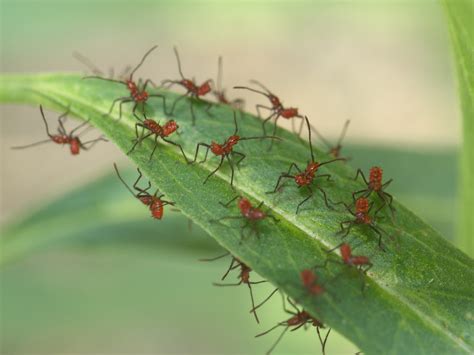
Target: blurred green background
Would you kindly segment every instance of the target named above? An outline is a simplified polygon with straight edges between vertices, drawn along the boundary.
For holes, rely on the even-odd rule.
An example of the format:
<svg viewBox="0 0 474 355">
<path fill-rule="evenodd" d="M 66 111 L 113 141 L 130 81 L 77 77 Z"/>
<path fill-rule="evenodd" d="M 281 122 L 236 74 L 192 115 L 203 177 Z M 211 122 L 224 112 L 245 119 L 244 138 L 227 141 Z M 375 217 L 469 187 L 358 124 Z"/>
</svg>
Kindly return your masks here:
<svg viewBox="0 0 474 355">
<path fill-rule="evenodd" d="M 160 47 L 139 73 L 157 80 L 178 77 L 172 46 L 179 46 L 184 72 L 201 80 L 216 76 L 218 54 L 224 56 L 224 82 L 232 98 L 237 95 L 229 88 L 255 77 L 268 85 L 289 105 L 298 106 L 324 134 L 335 140 L 346 118 L 352 119 L 345 151 L 352 159 L 351 165 L 367 168 L 379 163 L 395 181 L 390 191 L 452 241 L 455 234 L 456 211 L 457 159 L 460 123 L 446 28 L 441 8 L 436 1 L 316 1 L 240 1 L 199 2 L 195 1 L 1 1 L 1 72 L 86 71 L 71 55 L 76 50 L 88 56 L 105 71 L 136 63 L 146 49 L 157 43 Z M 39 251 L 10 263 L 0 271 L 0 341 L 2 354 L 101 353 L 159 353 L 244 354 L 265 353 L 278 334 L 254 340 L 253 336 L 285 318 L 277 297 L 260 314 L 263 325 L 257 326 L 248 312 L 250 301 L 246 287 L 218 289 L 211 285 L 225 270 L 228 262 L 200 263 L 197 259 L 220 254 L 218 246 L 194 226 L 189 232 L 185 218 L 173 213 L 161 222 L 151 221 L 143 208 L 127 194 L 114 177 L 107 176 L 114 160 L 125 167 L 125 157 L 111 144 L 98 144 L 93 152 L 72 158 L 66 151 L 49 145 L 26 151 L 11 151 L 8 147 L 43 139 L 44 130 L 36 107 L 1 106 L 1 224 L 11 224 L 72 189 L 79 189 L 44 213 L 31 217 L 29 235 L 36 235 Z M 317 335 L 302 331 L 287 335 L 275 353 L 307 354 L 320 353 Z M 340 336 L 333 334 L 328 343 L 328 354 L 352 354 L 358 349 Z M 78 203 L 85 212 L 75 219 L 60 220 L 61 210 L 78 208 Z M 43 219 L 63 228 L 64 234 L 52 236 L 50 225 L 39 223 Z M 250 112 L 260 99 L 253 95 L 244 95 Z M 255 290 L 257 298 L 264 298 L 272 286 L 262 286 Z M 102 204 L 108 206 L 100 221 L 93 220 Z M 99 179 L 93 186 L 80 191 L 81 186 Z M 112 206 L 127 206 L 119 211 Z"/>
</svg>

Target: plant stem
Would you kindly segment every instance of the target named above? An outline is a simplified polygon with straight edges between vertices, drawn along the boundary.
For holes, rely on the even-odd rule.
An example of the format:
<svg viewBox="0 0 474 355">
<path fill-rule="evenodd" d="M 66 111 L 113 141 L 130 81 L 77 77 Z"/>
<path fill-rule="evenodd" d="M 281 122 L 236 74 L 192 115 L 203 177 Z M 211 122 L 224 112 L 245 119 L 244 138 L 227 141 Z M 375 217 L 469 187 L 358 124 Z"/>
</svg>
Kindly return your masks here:
<svg viewBox="0 0 474 355">
<path fill-rule="evenodd" d="M 462 127 L 463 131 L 460 173 L 460 184 L 459 193 L 461 206 L 460 223 L 457 242 L 458 246 L 464 251 L 470 255 L 474 255 L 474 220 L 473 216 L 474 204 L 474 83 L 474 26 L 472 23 L 472 16 L 474 13 L 474 3 L 470 0 L 458 0 L 454 1 L 442 0 L 447 18 L 448 25 L 453 47 L 458 77 L 458 89 L 460 94 L 461 106 L 463 117 L 463 123 Z"/>
</svg>

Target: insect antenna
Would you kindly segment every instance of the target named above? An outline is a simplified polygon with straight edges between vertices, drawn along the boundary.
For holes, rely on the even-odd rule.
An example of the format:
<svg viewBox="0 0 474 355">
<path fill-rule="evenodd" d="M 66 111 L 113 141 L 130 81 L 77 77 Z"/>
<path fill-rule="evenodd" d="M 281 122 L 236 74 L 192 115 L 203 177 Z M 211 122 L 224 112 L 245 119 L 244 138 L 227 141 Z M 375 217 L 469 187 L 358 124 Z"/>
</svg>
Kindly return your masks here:
<svg viewBox="0 0 474 355">
<path fill-rule="evenodd" d="M 328 149 L 331 149 L 332 147 L 331 143 L 312 125 L 311 126 L 311 131 L 315 133 L 318 137 L 324 144 Z"/>
<path fill-rule="evenodd" d="M 233 135 L 237 135 L 238 131 L 238 126 L 237 121 L 236 112 L 234 109 L 233 114 L 233 116 L 235 129 Z"/>
<path fill-rule="evenodd" d="M 101 80 L 106 81 L 117 83 L 123 84 L 124 85 L 128 85 L 123 81 L 122 81 L 114 79 L 101 77 L 101 76 L 94 75 L 92 76 L 86 76 L 81 79 L 97 79 Z"/>
<path fill-rule="evenodd" d="M 217 91 L 220 92 L 222 91 L 222 79 L 223 65 L 222 56 L 219 56 L 218 61 L 218 69 L 216 85 L 217 87 Z"/>
<path fill-rule="evenodd" d="M 332 163 L 336 161 L 345 161 L 348 159 L 344 158 L 336 158 L 325 162 L 319 163 L 319 167 L 320 166 Z"/>
<path fill-rule="evenodd" d="M 100 76 L 104 74 L 91 60 L 80 53 L 76 51 L 73 52 L 73 57 L 77 60 L 84 65 L 89 68 L 94 75 L 98 75 Z"/>
<path fill-rule="evenodd" d="M 93 144 L 89 147 L 87 148 L 89 149 L 96 143 L 100 141 L 108 142 L 108 140 L 103 136 L 101 136 L 95 139 L 84 142 L 82 142 L 82 145 L 91 144 L 91 143 Z"/>
<path fill-rule="evenodd" d="M 126 182 L 124 180 L 120 174 L 117 166 L 115 162 L 113 165 L 118 177 L 123 184 L 130 192 L 135 198 L 136 196 L 136 195 Z"/>
<path fill-rule="evenodd" d="M 46 119 L 44 113 L 42 105 L 39 106 L 42 118 L 45 125 L 47 136 L 48 134 L 49 139 L 29 144 L 28 145 L 11 147 L 11 149 L 22 149 L 27 148 L 38 145 L 50 142 L 52 137 L 52 136 L 49 131 L 49 127 Z"/>
<path fill-rule="evenodd" d="M 254 79 L 250 80 L 250 82 L 254 84 L 255 84 L 260 87 L 270 95 L 273 95 L 271 91 L 272 90 L 270 90 L 264 85 L 260 82 Z"/>
<path fill-rule="evenodd" d="M 89 123 L 90 119 L 88 119 L 80 124 L 69 132 L 69 136 L 72 136 L 74 132 L 75 132 L 81 128 L 85 126 Z M 93 126 L 89 126 L 83 131 L 78 135 L 80 135 L 84 134 L 86 132 L 90 129 L 94 128 Z"/>
<path fill-rule="evenodd" d="M 10 148 L 12 149 L 23 149 L 46 143 L 51 142 L 51 141 L 52 140 L 49 139 L 45 140 L 37 142 L 22 146 L 16 146 Z"/>
<path fill-rule="evenodd" d="M 311 128 L 308 117 L 306 116 L 305 115 L 305 120 L 307 125 L 308 131 L 308 140 L 310 148 L 312 162 L 315 162 L 314 154 L 313 150 L 312 141 L 311 132 Z"/>
<path fill-rule="evenodd" d="M 138 65 L 131 71 L 129 78 L 129 80 L 132 80 L 134 73 L 139 69 L 146 59 L 149 54 L 159 46 L 157 45 L 155 45 L 145 53 Z"/>
<path fill-rule="evenodd" d="M 215 283 L 214 281 L 213 285 L 216 286 L 223 287 L 232 286 L 230 287 L 239 286 L 243 283 L 242 282 L 232 283 L 227 284 L 221 283 Z"/>
<path fill-rule="evenodd" d="M 281 141 L 284 140 L 280 137 L 276 136 L 272 136 L 264 135 L 264 136 L 246 137 L 240 137 L 240 140 L 245 140 L 262 139 L 273 139 Z"/>
<path fill-rule="evenodd" d="M 269 94 L 265 92 L 248 87 L 244 86 L 235 86 L 232 88 L 237 89 L 243 89 L 248 90 L 253 92 L 258 93 L 267 97 L 268 98 L 269 98 Z"/>
<path fill-rule="evenodd" d="M 46 119 L 45 116 L 42 105 L 39 106 L 41 115 L 44 123 L 45 124 L 46 132 L 48 136 L 48 137 L 52 137 L 52 136 L 49 131 L 49 127 Z"/>
<path fill-rule="evenodd" d="M 199 261 L 207 262 L 211 262 L 217 260 L 218 260 L 227 256 L 231 253 L 227 252 L 226 253 L 213 258 L 211 258 L 199 259 Z"/>
<path fill-rule="evenodd" d="M 128 74 L 131 70 L 133 68 L 129 65 L 127 65 L 118 75 L 119 78 L 122 78 L 128 75 Z M 111 76 L 115 75 L 114 74 L 113 71 L 113 67 L 112 70 Z"/>
<path fill-rule="evenodd" d="M 174 51 L 177 61 L 179 73 L 182 79 L 186 79 L 185 78 L 182 72 L 181 63 L 178 51 L 176 45 L 174 48 Z"/>
<path fill-rule="evenodd" d="M 336 147 L 340 147 L 341 143 L 345 137 L 346 133 L 347 133 L 348 127 L 350 123 L 350 120 L 346 120 L 345 124 L 344 125 L 343 129 L 337 142 L 337 143 Z"/>
</svg>

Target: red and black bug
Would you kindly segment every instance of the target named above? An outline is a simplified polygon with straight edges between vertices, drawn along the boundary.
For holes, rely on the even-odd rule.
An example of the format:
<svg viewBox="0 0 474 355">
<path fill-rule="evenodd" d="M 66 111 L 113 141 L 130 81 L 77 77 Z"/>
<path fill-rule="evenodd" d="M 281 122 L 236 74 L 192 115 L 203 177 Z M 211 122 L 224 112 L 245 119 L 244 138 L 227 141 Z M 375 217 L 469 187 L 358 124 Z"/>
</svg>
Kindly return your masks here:
<svg viewBox="0 0 474 355">
<path fill-rule="evenodd" d="M 384 191 L 394 179 L 391 179 L 383 183 L 383 169 L 377 166 L 373 166 L 375 167 L 370 168 L 369 175 L 369 180 L 368 182 L 364 174 L 361 169 L 357 169 L 357 173 L 354 179 L 355 181 L 360 174 L 368 188 L 357 191 L 352 194 L 354 201 L 358 195 L 362 194 L 362 197 L 369 197 L 372 192 L 375 192 L 385 205 L 389 206 L 393 218 L 395 210 L 392 205 L 393 199 L 392 195 Z"/>
<path fill-rule="evenodd" d="M 307 328 L 308 325 L 315 327 L 321 344 L 322 350 L 323 355 L 325 354 L 325 348 L 331 329 L 329 329 L 323 339 L 319 330 L 325 327 L 321 321 L 314 317 L 304 310 L 299 310 L 295 303 L 293 303 L 289 297 L 287 299 L 290 304 L 294 310 L 290 310 L 286 308 L 285 300 L 282 294 L 283 300 L 283 308 L 285 312 L 291 315 L 290 318 L 277 324 L 273 327 L 266 331 L 255 336 L 258 337 L 263 336 L 280 327 L 284 327 L 284 329 L 280 335 L 272 346 L 267 352 L 266 354 L 270 354 L 280 341 L 288 330 L 292 327 L 291 331 L 295 331 L 300 328 L 303 327 Z"/>
<path fill-rule="evenodd" d="M 177 103 L 182 99 L 188 96 L 206 104 L 205 111 L 209 114 L 211 113 L 209 111 L 212 106 L 212 103 L 203 101 L 201 98 L 211 92 L 212 88 L 213 80 L 209 79 L 204 82 L 200 85 L 196 84 L 194 79 L 188 79 L 184 77 L 182 70 L 180 58 L 176 47 L 174 47 L 174 50 L 178 66 L 178 70 L 181 77 L 181 80 L 171 80 L 169 79 L 162 81 L 162 85 L 164 85 L 168 88 L 174 85 L 179 85 L 186 89 L 186 93 L 181 96 L 174 101 L 172 105 L 171 110 L 168 114 L 172 115 Z M 192 124 L 195 125 L 194 99 L 189 101 L 192 118 Z"/>
<path fill-rule="evenodd" d="M 158 146 L 158 139 L 160 139 L 167 143 L 178 147 L 180 150 L 186 162 L 189 163 L 189 162 L 181 145 L 168 139 L 168 137 L 176 132 L 179 127 L 175 120 L 171 120 L 166 122 L 162 125 L 152 119 L 147 118 L 145 114 L 143 120 L 139 119 L 138 118 L 139 122 L 135 124 L 135 129 L 136 137 L 135 141 L 133 145 L 127 154 L 129 154 L 134 150 L 137 145 L 150 136 L 154 136 L 154 147 L 151 154 L 149 159 L 151 160 Z M 143 128 L 141 134 L 138 133 L 139 128 Z M 145 134 L 145 130 L 147 133 Z"/>
<path fill-rule="evenodd" d="M 251 299 L 252 307 L 251 311 L 254 315 L 257 322 L 259 324 L 259 319 L 255 310 L 254 298 L 253 296 L 252 285 L 260 284 L 267 282 L 266 280 L 258 281 L 250 281 L 250 273 L 252 270 L 251 268 L 237 258 L 233 256 L 229 267 L 225 273 L 220 280 L 225 280 L 228 275 L 231 271 L 240 267 L 240 271 L 238 277 L 239 281 L 236 283 L 227 284 L 219 283 L 213 283 L 213 285 L 218 286 L 239 286 L 245 284 L 248 286 Z M 201 259 L 201 261 L 214 261 L 223 258 L 231 253 L 227 253 L 211 259 Z"/>
<path fill-rule="evenodd" d="M 164 210 L 164 206 L 169 205 L 174 206 L 174 202 L 167 201 L 161 198 L 165 195 L 163 194 L 159 194 L 159 190 L 156 190 L 153 195 L 148 192 L 151 188 L 151 183 L 149 180 L 146 188 L 142 188 L 138 186 L 139 183 L 143 175 L 138 167 L 137 170 L 139 175 L 137 179 L 133 185 L 133 190 L 130 188 L 121 176 L 115 163 L 114 162 L 114 167 L 118 177 L 125 187 L 129 190 L 131 194 L 149 208 L 152 218 L 161 220 L 163 218 Z"/>
<path fill-rule="evenodd" d="M 254 92 L 258 93 L 267 97 L 271 103 L 271 107 L 259 104 L 256 107 L 258 115 L 262 118 L 260 110 L 263 109 L 270 111 L 270 115 L 263 120 L 262 125 L 264 135 L 266 135 L 266 131 L 265 124 L 273 118 L 275 118 L 272 136 L 276 134 L 277 124 L 278 119 L 281 117 L 285 119 L 292 119 L 293 130 L 295 133 L 294 124 L 294 119 L 298 118 L 301 119 L 300 128 L 299 126 L 298 135 L 302 134 L 301 133 L 304 122 L 304 117 L 298 113 L 298 108 L 292 107 L 284 107 L 280 99 L 261 83 L 255 80 L 251 80 L 251 82 L 261 87 L 264 91 L 259 90 L 248 87 L 240 86 L 235 86 L 234 89 L 245 89 Z"/>
<path fill-rule="evenodd" d="M 366 225 L 378 235 L 378 244 L 381 249 L 384 250 L 382 246 L 382 239 L 383 233 L 386 234 L 386 233 L 381 227 L 377 225 L 375 220 L 378 214 L 384 206 L 379 207 L 373 215 L 374 216 L 370 216 L 370 212 L 375 204 L 369 203 L 368 199 L 364 197 L 360 197 L 355 202 L 355 211 L 353 211 L 347 204 L 343 203 L 349 213 L 353 215 L 354 219 L 344 221 L 340 222 L 340 233 L 342 233 L 343 238 L 347 236 L 355 225 Z"/>
<path fill-rule="evenodd" d="M 215 97 L 219 103 L 227 105 L 237 110 L 243 110 L 244 106 L 244 99 L 238 98 L 230 101 L 227 97 L 225 89 L 222 88 L 222 76 L 223 68 L 222 57 L 218 57 L 218 69 L 216 85 L 215 89 L 212 92 Z"/>
<path fill-rule="evenodd" d="M 317 283 L 318 276 L 317 276 L 315 272 L 309 269 L 306 269 L 302 271 L 301 270 L 300 277 L 303 285 L 311 295 L 315 295 L 316 296 L 322 294 L 325 290 L 323 286 Z"/>
<path fill-rule="evenodd" d="M 95 76 L 105 77 L 107 75 L 103 71 L 96 66 L 90 59 L 78 52 L 73 52 L 73 57 L 87 67 L 91 72 Z M 121 81 L 126 81 L 129 76 L 132 66 L 128 65 L 117 75 L 117 79 Z M 115 78 L 115 72 L 113 68 L 110 68 L 107 77 L 111 79 Z"/>
<path fill-rule="evenodd" d="M 234 146 L 238 144 L 239 142 L 244 140 L 265 139 L 280 139 L 280 138 L 272 136 L 244 137 L 238 136 L 238 128 L 236 114 L 234 110 L 234 121 L 235 129 L 232 135 L 227 138 L 222 144 L 213 141 L 209 144 L 201 142 L 197 144 L 194 159 L 192 163 L 196 162 L 200 147 L 205 147 L 206 151 L 204 159 L 200 163 L 206 162 L 210 150 L 215 156 L 220 157 L 220 161 L 216 169 L 209 174 L 204 181 L 204 185 L 211 176 L 215 174 L 221 167 L 224 161 L 227 160 L 231 169 L 231 177 L 230 184 L 233 189 L 234 169 L 234 165 L 230 157 L 231 156 L 237 155 L 241 158 L 234 164 L 237 166 L 246 158 L 245 154 L 234 150 Z"/>
<path fill-rule="evenodd" d="M 40 112 L 46 128 L 46 133 L 49 138 L 45 140 L 22 146 L 11 147 L 14 149 L 23 149 L 50 142 L 62 145 L 69 145 L 70 153 L 73 155 L 78 155 L 82 149 L 86 151 L 90 149 L 99 141 L 108 141 L 103 136 L 86 142 L 81 142 L 80 135 L 86 132 L 90 127 L 87 128 L 80 133 L 76 135 L 75 132 L 87 125 L 88 121 L 83 122 L 68 133 L 65 129 L 63 119 L 65 119 L 68 113 L 68 111 L 58 117 L 58 134 L 50 134 L 48 124 L 44 114 L 42 106 L 40 104 Z"/>
<path fill-rule="evenodd" d="M 320 167 L 337 161 L 345 161 L 345 158 L 337 158 L 323 162 L 319 162 L 315 161 L 311 137 L 311 131 L 309 121 L 307 117 L 305 118 L 308 128 L 308 140 L 310 148 L 311 160 L 303 171 L 302 171 L 295 162 L 291 164 L 287 172 L 280 175 L 274 190 L 269 193 L 277 192 L 283 179 L 289 178 L 294 180 L 298 188 L 306 187 L 309 192 L 308 196 L 298 204 L 296 211 L 297 214 L 301 206 L 311 198 L 313 197 L 313 190 L 311 186 L 314 179 L 319 178 L 326 178 L 327 181 L 331 181 L 331 174 L 318 174 Z M 333 208 L 329 205 L 326 193 L 321 187 L 317 186 L 315 187 L 322 193 L 325 203 L 328 208 Z M 293 167 L 297 172 L 296 174 L 292 174 Z"/>
<path fill-rule="evenodd" d="M 329 262 L 340 263 L 350 266 L 352 266 L 365 273 L 374 265 L 370 261 L 369 257 L 363 256 L 353 255 L 351 246 L 347 243 L 344 242 L 327 252 L 329 253 L 336 249 L 340 250 L 341 257 L 341 261 L 330 259 L 328 258 L 323 265 L 314 266 L 318 268 L 326 267 Z"/>
<path fill-rule="evenodd" d="M 370 269 L 373 265 L 367 256 L 360 256 L 352 255 L 352 250 L 349 244 L 343 242 L 340 246 L 340 252 L 342 260 L 346 265 L 353 266 L 361 270 L 365 273 Z"/>
<path fill-rule="evenodd" d="M 259 236 L 257 226 L 258 222 L 263 220 L 267 218 L 271 218 L 274 222 L 280 222 L 277 218 L 270 214 L 262 210 L 263 201 L 255 208 L 247 198 L 236 196 L 225 204 L 222 203 L 220 204 L 227 208 L 233 202 L 238 199 L 237 206 L 240 211 L 240 215 L 234 216 L 225 216 L 211 221 L 216 222 L 227 219 L 238 219 L 245 220 L 245 224 L 242 225 L 241 230 L 241 243 L 244 237 L 244 230 L 247 228 L 251 228 L 252 232 L 256 234 L 258 238 Z"/>
<path fill-rule="evenodd" d="M 141 66 L 152 51 L 159 46 L 155 46 L 146 52 L 139 63 L 131 72 L 128 79 L 122 81 L 113 79 L 106 78 L 99 76 L 88 76 L 83 79 L 98 79 L 118 83 L 126 86 L 129 92 L 129 96 L 120 97 L 114 100 L 107 115 L 111 114 L 116 103 L 120 101 L 119 108 L 119 120 L 122 116 L 122 105 L 125 103 L 134 103 L 132 111 L 133 115 L 137 118 L 136 111 L 139 105 L 142 105 L 142 112 L 145 113 L 145 104 L 151 97 L 160 98 L 163 102 L 163 108 L 166 113 L 166 101 L 164 96 L 160 94 L 149 94 L 146 87 L 151 84 L 156 87 L 156 86 L 151 79 L 147 79 L 142 86 L 141 80 L 137 82 L 133 80 L 133 75 Z"/>
<path fill-rule="evenodd" d="M 323 136 L 315 127 L 311 125 L 311 129 L 321 140 L 328 149 L 327 154 L 328 154 L 336 158 L 339 158 L 341 154 L 342 144 L 342 142 L 347 132 L 348 127 L 350 123 L 350 120 L 346 120 L 336 145 L 333 145 L 328 141 Z"/>
<path fill-rule="evenodd" d="M 330 262 L 334 263 L 341 264 L 356 268 L 360 273 L 362 280 L 362 293 L 365 287 L 365 283 L 363 277 L 373 265 L 371 262 L 369 257 L 360 255 L 353 255 L 351 246 L 347 243 L 343 242 L 334 248 L 328 251 L 328 254 L 336 249 L 340 250 L 341 260 L 330 259 L 329 256 L 322 265 L 316 265 L 315 268 L 325 268 Z"/>
</svg>

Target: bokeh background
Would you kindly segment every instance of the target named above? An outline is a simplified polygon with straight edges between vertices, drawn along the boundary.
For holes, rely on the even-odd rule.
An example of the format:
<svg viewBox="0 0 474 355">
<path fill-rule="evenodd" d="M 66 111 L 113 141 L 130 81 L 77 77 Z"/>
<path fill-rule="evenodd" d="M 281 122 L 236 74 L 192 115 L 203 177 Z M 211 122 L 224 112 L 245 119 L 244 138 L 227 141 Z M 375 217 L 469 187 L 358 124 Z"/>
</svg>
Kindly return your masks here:
<svg viewBox="0 0 474 355">
<path fill-rule="evenodd" d="M 232 85 L 247 84 L 252 77 L 261 80 L 283 99 L 286 104 L 299 107 L 328 138 L 335 140 L 346 118 L 351 120 L 345 151 L 354 166 L 367 167 L 380 163 L 394 180 L 392 192 L 452 241 L 455 234 L 457 167 L 457 151 L 460 140 L 460 121 L 447 30 L 441 7 L 436 1 L 207 1 L 37 1 L 1 0 L 1 72 L 87 71 L 72 55 L 74 50 L 83 53 L 105 71 L 136 63 L 147 49 L 157 43 L 160 47 L 141 68 L 140 75 L 158 80 L 178 77 L 172 46 L 179 46 L 184 72 L 200 81 L 216 76 L 218 55 L 224 57 L 224 83 L 231 97 L 244 96 L 251 112 L 261 97 L 231 90 Z M 263 354 L 278 334 L 255 340 L 253 336 L 285 318 L 277 299 L 262 311 L 263 325 L 257 326 L 249 314 L 248 289 L 216 289 L 210 285 L 225 270 L 226 262 L 203 264 L 196 259 L 219 254 L 219 248 L 195 226 L 190 232 L 183 217 L 175 215 L 158 224 L 145 219 L 138 230 L 130 215 L 143 219 L 143 210 L 130 200 L 130 210 L 116 229 L 93 230 L 11 263 L 0 271 L 0 349 L 2 354 L 101 353 L 218 353 Z M 73 157 L 60 148 L 48 145 L 25 151 L 11 151 L 9 147 L 44 139 L 44 129 L 37 108 L 9 105 L 1 106 L 1 221 L 4 226 L 32 212 L 40 206 L 101 177 L 104 187 L 117 182 L 108 177 L 113 160 L 124 166 L 126 158 L 111 144 L 98 144 L 92 152 Z M 276 352 L 298 354 L 319 353 L 317 336 L 304 331 L 287 335 Z M 328 354 L 352 354 L 358 348 L 336 334 L 329 341 Z M 116 183 L 112 194 L 127 198 L 126 192 Z M 256 297 L 263 298 L 271 286 L 259 288 Z M 58 114 L 46 112 L 52 121 Z M 73 234 L 65 224 L 65 233 Z"/>
</svg>

